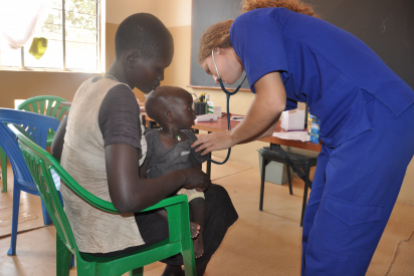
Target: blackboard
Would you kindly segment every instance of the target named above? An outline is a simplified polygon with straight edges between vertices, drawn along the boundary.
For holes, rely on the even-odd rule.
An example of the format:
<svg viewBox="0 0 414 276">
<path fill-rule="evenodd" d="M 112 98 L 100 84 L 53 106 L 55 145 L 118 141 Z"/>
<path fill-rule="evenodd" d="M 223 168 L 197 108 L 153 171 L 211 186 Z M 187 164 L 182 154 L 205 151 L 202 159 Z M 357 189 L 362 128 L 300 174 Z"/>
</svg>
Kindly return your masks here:
<svg viewBox="0 0 414 276">
<path fill-rule="evenodd" d="M 242 0 L 193 0 L 192 7 L 192 40 L 191 63 L 191 71 L 190 84 L 191 86 L 212 87 L 219 88 L 220 86 L 215 84 L 214 79 L 204 71 L 204 69 L 198 64 L 197 59 L 199 43 L 202 34 L 207 28 L 216 23 L 230 19 L 234 19 L 241 14 L 241 6 Z M 226 87 L 236 88 L 241 83 L 244 77 L 244 72 L 242 77 L 232 85 L 225 84 Z M 247 78 L 242 87 L 248 89 L 249 89 Z"/>
<path fill-rule="evenodd" d="M 315 12 L 323 19 L 351 33 L 359 38 L 378 54 L 387 65 L 414 89 L 414 0 L 304 0 L 313 6 Z M 193 0 L 192 21 L 191 84 L 197 86 L 219 87 L 214 82 L 211 76 L 207 75 L 197 61 L 197 57 L 199 40 L 203 32 L 212 24 L 229 19 L 235 19 L 240 13 L 242 0 Z M 232 87 L 237 86 L 239 82 L 235 83 Z M 243 87 L 248 88 L 246 82 Z"/>
<path fill-rule="evenodd" d="M 305 2 L 310 3 L 313 7 L 315 12 L 323 19 L 353 34 L 364 42 L 398 75 L 409 85 L 414 89 L 414 0 L 306 0 Z"/>
</svg>

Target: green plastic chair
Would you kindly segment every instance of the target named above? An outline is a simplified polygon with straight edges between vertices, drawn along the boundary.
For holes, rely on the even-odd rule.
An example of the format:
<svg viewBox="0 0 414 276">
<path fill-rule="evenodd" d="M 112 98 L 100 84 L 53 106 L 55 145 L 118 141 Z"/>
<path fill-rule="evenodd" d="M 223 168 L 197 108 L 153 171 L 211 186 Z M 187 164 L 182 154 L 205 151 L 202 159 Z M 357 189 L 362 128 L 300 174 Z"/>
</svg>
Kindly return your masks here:
<svg viewBox="0 0 414 276">
<path fill-rule="evenodd" d="M 112 203 L 103 200 L 90 193 L 77 183 L 60 165 L 56 159 L 30 139 L 22 128 L 12 124 L 7 124 L 18 138 L 18 142 L 26 163 L 56 228 L 56 247 L 57 267 L 56 276 L 69 276 L 70 262 L 70 252 L 76 257 L 77 276 L 88 275 L 122 275 L 129 271 L 129 275 L 143 275 L 143 266 L 169 257 L 179 253 L 183 254 L 185 275 L 190 276 L 196 275 L 196 271 L 194 254 L 190 231 L 189 209 L 187 197 L 183 195 L 178 195 L 167 198 L 156 204 L 142 211 L 143 212 L 161 208 L 165 208 L 168 212 L 169 238 L 136 252 L 117 257 L 105 258 L 94 257 L 88 254 L 79 252 L 70 226 L 59 199 L 50 171 L 53 168 L 67 186 L 82 198 L 95 207 L 105 212 L 118 213 Z"/>
<path fill-rule="evenodd" d="M 23 110 L 41 114 L 57 118 L 60 122 L 64 117 L 68 112 L 71 106 L 62 105 L 62 102 L 67 102 L 67 100 L 63 98 L 57 96 L 47 95 L 41 95 L 43 96 L 38 96 L 30 98 L 21 103 L 17 108 L 19 110 Z M 47 142 L 47 146 L 51 146 L 55 134 L 52 130 L 48 135 Z"/>
<path fill-rule="evenodd" d="M 49 95 L 43 95 L 30 98 L 21 103 L 17 108 L 17 110 L 23 110 L 57 118 L 60 122 L 68 112 L 71 106 L 62 105 L 62 102 L 67 102 L 67 100 L 63 98 L 57 96 Z M 1 192 L 3 193 L 7 192 L 7 157 L 4 151 L 0 147 L 0 157 L 2 177 L 3 186 Z M 47 141 L 47 146 L 51 146 L 55 133 L 52 129 L 48 134 Z"/>
</svg>

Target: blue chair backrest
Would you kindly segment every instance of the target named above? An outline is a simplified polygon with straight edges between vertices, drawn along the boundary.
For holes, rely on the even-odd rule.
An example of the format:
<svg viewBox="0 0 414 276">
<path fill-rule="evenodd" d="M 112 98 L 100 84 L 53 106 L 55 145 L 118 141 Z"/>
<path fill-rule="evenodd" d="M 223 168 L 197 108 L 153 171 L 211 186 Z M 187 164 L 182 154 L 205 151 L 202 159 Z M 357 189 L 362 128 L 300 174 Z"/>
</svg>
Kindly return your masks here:
<svg viewBox="0 0 414 276">
<path fill-rule="evenodd" d="M 3 149 L 8 157 L 12 166 L 14 176 L 17 180 L 18 183 L 22 185 L 23 190 L 30 189 L 28 190 L 36 191 L 37 189 L 33 182 L 33 181 L 19 147 L 16 136 L 6 125 L 8 123 L 12 123 L 18 125 L 24 129 L 38 145 L 45 149 L 46 149 L 46 142 L 49 129 L 56 131 L 60 123 L 56 118 L 35 113 L 4 108 L 0 108 L 0 145 Z"/>
</svg>

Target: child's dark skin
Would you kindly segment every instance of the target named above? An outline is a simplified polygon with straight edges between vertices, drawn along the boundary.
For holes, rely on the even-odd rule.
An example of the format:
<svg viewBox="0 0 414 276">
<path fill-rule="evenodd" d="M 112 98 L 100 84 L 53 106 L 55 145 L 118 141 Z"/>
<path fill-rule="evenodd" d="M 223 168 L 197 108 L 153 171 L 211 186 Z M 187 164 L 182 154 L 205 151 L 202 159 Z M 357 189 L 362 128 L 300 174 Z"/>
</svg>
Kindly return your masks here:
<svg viewBox="0 0 414 276">
<path fill-rule="evenodd" d="M 173 148 L 174 144 L 188 140 L 187 136 L 180 131 L 183 129 L 190 129 L 194 123 L 196 117 L 193 108 L 193 100 L 191 94 L 181 88 L 175 87 L 158 87 L 155 93 L 157 98 L 156 100 L 151 99 L 147 100 L 146 109 L 149 116 L 155 120 L 162 127 L 159 132 L 162 145 L 167 149 Z M 194 222 L 191 222 L 191 233 L 194 244 L 195 258 L 200 258 L 203 254 L 204 250 L 203 237 L 203 231 L 205 212 L 204 199 L 200 198 L 196 198 L 188 202 L 194 214 Z M 144 163 L 140 170 L 141 177 L 145 177 L 148 163 Z M 157 213 L 167 220 L 167 214 L 165 210 L 162 210 Z M 201 171 L 201 164 L 193 163 L 193 168 Z"/>
</svg>

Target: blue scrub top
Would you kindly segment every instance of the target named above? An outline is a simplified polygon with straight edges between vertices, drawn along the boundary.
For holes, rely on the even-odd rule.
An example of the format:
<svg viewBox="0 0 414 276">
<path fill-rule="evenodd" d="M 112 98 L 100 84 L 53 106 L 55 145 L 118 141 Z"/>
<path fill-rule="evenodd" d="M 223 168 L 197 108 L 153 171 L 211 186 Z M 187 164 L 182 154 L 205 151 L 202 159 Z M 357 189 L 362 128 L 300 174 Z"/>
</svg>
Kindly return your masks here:
<svg viewBox="0 0 414 276">
<path fill-rule="evenodd" d="M 385 64 L 367 45 L 351 34 L 320 19 L 288 10 L 284 8 L 265 8 L 250 11 L 239 16 L 232 25 L 230 32 L 231 43 L 237 55 L 242 61 L 252 91 L 255 92 L 254 85 L 261 77 L 270 72 L 280 71 L 287 95 L 287 110 L 296 108 L 298 101 L 307 103 L 310 108 L 310 113 L 319 117 L 321 121 L 320 134 L 322 141 L 328 146 L 335 146 L 371 128 L 370 122 L 371 118 L 365 110 L 365 103 L 367 96 L 376 98 L 389 108 L 395 118 L 414 103 L 414 91 Z"/>
</svg>

